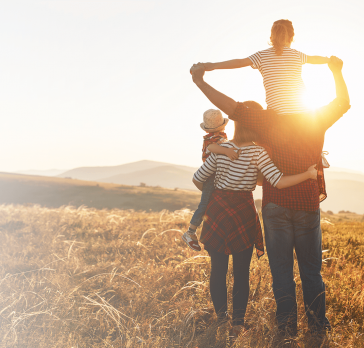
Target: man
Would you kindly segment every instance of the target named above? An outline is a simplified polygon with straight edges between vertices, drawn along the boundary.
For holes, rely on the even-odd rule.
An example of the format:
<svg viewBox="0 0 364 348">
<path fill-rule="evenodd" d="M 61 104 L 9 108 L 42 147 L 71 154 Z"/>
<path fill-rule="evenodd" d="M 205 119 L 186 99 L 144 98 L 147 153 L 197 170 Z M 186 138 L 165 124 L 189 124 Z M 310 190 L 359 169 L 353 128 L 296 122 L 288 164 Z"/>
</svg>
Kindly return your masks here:
<svg viewBox="0 0 364 348">
<path fill-rule="evenodd" d="M 298 174 L 306 170 L 311 164 L 317 164 L 318 181 L 309 180 L 290 188 L 279 190 L 273 187 L 265 180 L 263 184 L 263 217 L 266 246 L 273 279 L 273 289 L 277 307 L 276 316 L 280 333 L 295 336 L 297 332 L 297 306 L 293 271 L 294 259 L 293 252 L 295 248 L 301 278 L 306 312 L 309 328 L 315 334 L 321 334 L 331 327 L 325 315 L 325 285 L 321 277 L 322 254 L 319 204 L 326 196 L 321 155 L 326 130 L 334 124 L 350 108 L 348 91 L 342 73 L 342 60 L 331 56 L 329 66 L 335 81 L 337 98 L 328 105 L 311 113 L 287 115 L 278 115 L 272 110 L 262 110 L 259 104 L 253 102 L 239 103 L 219 92 L 206 83 L 203 78 L 204 68 L 202 64 L 195 65 L 190 69 L 194 82 L 212 103 L 234 120 L 253 130 L 258 134 L 260 143 L 265 146 L 276 166 L 286 175 Z"/>
</svg>

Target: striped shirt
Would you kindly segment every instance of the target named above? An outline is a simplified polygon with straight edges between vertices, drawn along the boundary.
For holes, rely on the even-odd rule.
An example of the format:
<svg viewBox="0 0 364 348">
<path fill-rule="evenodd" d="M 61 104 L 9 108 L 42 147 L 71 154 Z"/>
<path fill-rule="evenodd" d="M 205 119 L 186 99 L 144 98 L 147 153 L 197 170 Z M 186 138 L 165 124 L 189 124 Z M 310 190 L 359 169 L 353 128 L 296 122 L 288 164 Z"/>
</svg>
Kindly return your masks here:
<svg viewBox="0 0 364 348">
<path fill-rule="evenodd" d="M 267 107 L 274 110 L 280 114 L 307 112 L 307 107 L 304 106 L 303 99 L 303 94 L 305 87 L 301 76 L 302 70 L 302 65 L 307 62 L 307 56 L 300 52 L 290 48 L 284 47 L 281 57 L 275 53 L 275 49 L 273 47 L 248 56 L 252 63 L 252 68 L 257 69 L 261 72 L 266 93 L 266 99 Z"/>
<path fill-rule="evenodd" d="M 255 145 L 251 145 L 239 148 L 230 141 L 219 146 L 230 148 L 241 149 L 239 158 L 233 161 L 228 156 L 212 153 L 200 168 L 195 172 L 194 177 L 195 180 L 202 183 L 206 181 L 212 174 L 216 172 L 214 184 L 216 189 L 240 191 L 253 191 L 256 186 L 259 169 L 265 178 L 275 187 L 279 181 L 283 174 L 276 167 L 263 147 Z"/>
</svg>

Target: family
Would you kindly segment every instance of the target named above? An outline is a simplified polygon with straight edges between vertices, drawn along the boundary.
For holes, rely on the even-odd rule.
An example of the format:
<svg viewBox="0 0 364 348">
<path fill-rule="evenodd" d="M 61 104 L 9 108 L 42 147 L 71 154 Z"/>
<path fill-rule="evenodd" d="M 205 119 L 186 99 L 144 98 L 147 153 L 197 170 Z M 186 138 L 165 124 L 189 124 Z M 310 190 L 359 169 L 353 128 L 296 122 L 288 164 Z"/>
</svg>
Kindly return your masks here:
<svg viewBox="0 0 364 348">
<path fill-rule="evenodd" d="M 190 248 L 197 251 L 201 250 L 200 241 L 211 257 L 210 293 L 218 320 L 227 321 L 227 296 L 226 277 L 230 254 L 233 258 L 233 272 L 234 276 L 232 326 L 229 334 L 235 338 L 247 329 L 244 321 L 249 295 L 249 271 L 254 245 L 259 259 L 264 253 L 263 236 L 252 193 L 257 184 L 263 186 L 262 214 L 265 234 L 265 245 L 273 280 L 272 286 L 276 304 L 276 317 L 279 335 L 283 338 L 297 336 L 297 312 L 296 293 L 293 269 L 295 252 L 298 263 L 309 330 L 319 341 L 324 339 L 326 330 L 330 330 L 330 323 L 326 317 L 325 300 L 325 285 L 321 276 L 322 256 L 322 244 L 320 224 L 320 204 L 326 197 L 324 174 L 325 161 L 322 157 L 325 132 L 349 110 L 350 104 L 348 92 L 342 73 L 343 62 L 337 57 L 308 56 L 290 47 L 294 36 L 293 24 L 287 20 L 279 20 L 273 23 L 270 40 L 272 47 L 245 58 L 216 63 L 195 63 L 190 71 L 194 83 L 219 110 L 209 110 L 204 113 L 201 127 L 205 132 L 203 150 L 203 164 L 194 175 L 193 182 L 202 192 L 200 205 L 193 216 L 188 230 L 182 238 Z M 254 101 L 237 102 L 213 88 L 203 80 L 205 72 L 217 69 L 233 69 L 248 66 L 260 70 L 266 93 L 267 110 Z M 307 110 L 302 102 L 303 82 L 300 74 L 304 63 L 317 64 L 327 64 L 333 75 L 336 88 L 336 97 L 330 104 L 313 111 Z M 224 129 L 229 120 L 234 120 L 235 130 L 233 139 L 228 141 Z M 196 237 L 196 229 L 203 222 L 200 240 Z M 223 118 L 221 111 L 229 117 Z"/>
</svg>

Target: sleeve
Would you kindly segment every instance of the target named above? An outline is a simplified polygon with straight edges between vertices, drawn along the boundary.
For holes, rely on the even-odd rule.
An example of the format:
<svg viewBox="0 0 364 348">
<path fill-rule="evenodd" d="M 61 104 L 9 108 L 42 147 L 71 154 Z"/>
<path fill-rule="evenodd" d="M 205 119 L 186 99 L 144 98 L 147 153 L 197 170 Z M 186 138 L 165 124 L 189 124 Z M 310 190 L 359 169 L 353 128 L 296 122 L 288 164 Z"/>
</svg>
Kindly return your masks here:
<svg viewBox="0 0 364 348">
<path fill-rule="evenodd" d="M 265 149 L 262 149 L 258 155 L 257 164 L 258 169 L 260 170 L 263 175 L 272 186 L 275 187 L 283 175 L 275 165 L 270 158 L 268 154 Z"/>
<path fill-rule="evenodd" d="M 340 98 L 335 98 L 332 102 L 325 106 L 320 108 L 315 111 L 315 120 L 325 132 L 329 128 L 345 114 L 351 107 L 349 103 L 346 99 Z"/>
<path fill-rule="evenodd" d="M 302 65 L 306 63 L 307 63 L 307 55 L 299 51 L 297 51 L 298 55 L 299 55 L 300 61 Z"/>
<path fill-rule="evenodd" d="M 258 52 L 248 57 L 251 61 L 253 64 L 250 66 L 254 69 L 260 69 L 261 65 L 261 57 L 260 52 Z"/>
<path fill-rule="evenodd" d="M 216 154 L 212 153 L 211 154 L 201 167 L 195 172 L 193 178 L 197 181 L 201 183 L 203 183 L 215 172 L 216 172 L 217 165 L 216 158 Z"/>
</svg>

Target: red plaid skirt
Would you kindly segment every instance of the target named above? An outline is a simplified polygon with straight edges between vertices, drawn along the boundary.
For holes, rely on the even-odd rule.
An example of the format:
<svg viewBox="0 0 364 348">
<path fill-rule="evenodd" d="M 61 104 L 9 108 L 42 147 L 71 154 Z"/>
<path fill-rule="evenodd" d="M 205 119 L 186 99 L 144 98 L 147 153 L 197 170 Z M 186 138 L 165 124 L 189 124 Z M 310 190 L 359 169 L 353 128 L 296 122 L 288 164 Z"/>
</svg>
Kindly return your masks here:
<svg viewBox="0 0 364 348">
<path fill-rule="evenodd" d="M 212 250 L 223 253 L 228 254 L 238 253 L 254 245 L 259 259 L 264 253 L 264 247 L 261 227 L 259 219 L 254 203 L 252 192 L 248 191 L 214 190 L 206 210 L 200 241 L 203 243 L 207 251 Z"/>
</svg>

